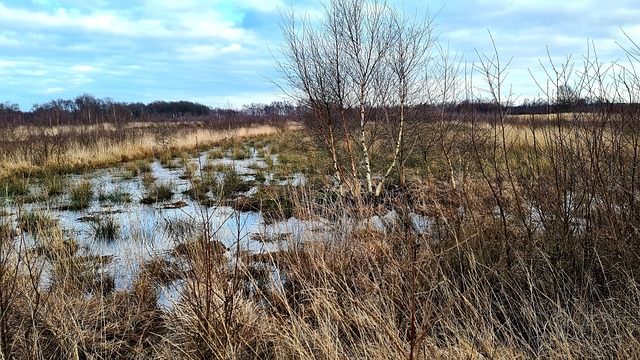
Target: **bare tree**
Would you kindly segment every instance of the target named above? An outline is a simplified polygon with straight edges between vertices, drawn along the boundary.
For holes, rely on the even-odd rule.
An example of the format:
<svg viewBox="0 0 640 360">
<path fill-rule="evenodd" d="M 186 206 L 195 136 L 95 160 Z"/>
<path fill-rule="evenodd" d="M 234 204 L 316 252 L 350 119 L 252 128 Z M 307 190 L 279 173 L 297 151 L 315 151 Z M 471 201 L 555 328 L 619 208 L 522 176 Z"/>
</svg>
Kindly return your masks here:
<svg viewBox="0 0 640 360">
<path fill-rule="evenodd" d="M 430 51 L 435 41 L 432 31 L 434 26 L 431 18 L 407 17 L 383 1 L 347 0 L 331 0 L 325 7 L 324 17 L 314 21 L 307 18 L 297 19 L 293 10 L 283 15 L 282 33 L 285 41 L 280 49 L 284 59 L 276 63 L 283 78 L 282 88 L 299 103 L 309 110 L 308 126 L 325 147 L 333 160 L 334 175 L 341 187 L 345 187 L 357 197 L 363 192 L 379 195 L 383 184 L 397 165 L 406 141 L 407 109 L 420 102 L 423 97 L 422 87 Z M 390 150 L 391 154 L 376 154 L 381 147 Z M 374 161 L 380 170 L 381 174 L 374 174 Z M 384 124 L 387 131 L 378 131 Z M 391 146 L 380 146 L 387 141 Z"/>
</svg>

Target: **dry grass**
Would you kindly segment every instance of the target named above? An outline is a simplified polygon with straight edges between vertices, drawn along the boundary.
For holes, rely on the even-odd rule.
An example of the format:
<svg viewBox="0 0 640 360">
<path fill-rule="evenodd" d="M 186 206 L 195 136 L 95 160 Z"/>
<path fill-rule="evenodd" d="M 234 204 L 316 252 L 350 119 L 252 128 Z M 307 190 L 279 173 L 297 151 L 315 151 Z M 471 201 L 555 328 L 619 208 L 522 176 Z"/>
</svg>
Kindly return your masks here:
<svg viewBox="0 0 640 360">
<path fill-rule="evenodd" d="M 5 178 L 14 174 L 35 174 L 64 172 L 89 169 L 108 166 L 136 159 L 148 158 L 163 150 L 159 144 L 153 129 L 158 126 L 174 128 L 176 135 L 175 142 L 171 143 L 167 150 L 177 153 L 199 149 L 206 149 L 218 143 L 231 139 L 238 140 L 248 137 L 264 136 L 277 132 L 275 127 L 264 125 L 233 129 L 227 131 L 206 129 L 191 124 L 187 125 L 166 123 L 144 126 L 134 123 L 119 130 L 108 124 L 84 128 L 66 126 L 49 128 L 19 126 L 10 136 L 15 142 L 5 145 L 0 154 L 0 178 Z M 130 133 L 130 137 L 117 137 Z"/>
<path fill-rule="evenodd" d="M 396 359 L 635 358 L 640 350 L 640 255 L 640 227 L 637 162 L 632 150 L 640 148 L 639 135 L 627 128 L 584 126 L 561 128 L 506 124 L 504 139 L 488 125 L 473 127 L 456 124 L 439 137 L 432 133 L 436 146 L 415 149 L 406 166 L 413 179 L 380 197 L 358 201 L 318 182 L 295 188 L 274 188 L 265 193 L 264 212 L 278 211 L 304 219 L 326 219 L 331 225 L 298 239 L 288 235 L 288 250 L 265 254 L 238 253 L 228 262 L 206 218 L 184 226 L 198 229 L 174 250 L 171 263 L 162 259 L 147 265 L 129 290 L 114 290 L 62 236 L 62 231 L 48 234 L 35 231 L 49 220 L 26 216 L 22 227 L 40 235 L 45 257 L 18 247 L 21 236 L 12 236 L 8 225 L 0 233 L 0 353 L 5 358 L 329 359 Z M 315 149 L 299 145 L 302 135 L 255 128 L 266 144 L 284 154 L 297 148 L 300 153 L 279 165 L 299 169 L 303 158 L 312 163 Z M 179 278 L 181 295 L 169 310 L 158 306 L 158 285 Z M 383 216 L 393 209 L 397 215 L 383 228 L 357 226 L 375 215 Z M 40 286 L 42 263 L 49 264 L 59 280 L 54 287 Z M 219 133 L 198 142 L 228 146 L 234 141 Z M 429 221 L 428 231 L 417 231 L 413 219 L 420 215 Z M 453 168 L 454 181 L 450 181 L 447 165 Z M 184 148 L 196 145 L 185 138 Z"/>
<path fill-rule="evenodd" d="M 640 288 L 631 274 L 610 274 L 608 290 L 576 287 L 579 278 L 564 265 L 549 257 L 545 244 L 527 244 L 514 238 L 514 246 L 521 249 L 512 252 L 511 265 L 505 264 L 500 243 L 490 238 L 499 231 L 499 223 L 487 219 L 481 234 L 473 223 L 472 216 L 482 216 L 486 211 L 472 206 L 483 201 L 470 200 L 466 205 L 470 215 L 467 220 L 448 218 L 439 224 L 442 237 L 436 245 L 429 234 L 417 234 L 403 229 L 402 220 L 391 232 L 337 228 L 327 240 L 306 238 L 303 246 L 291 246 L 291 250 L 260 257 L 260 263 L 274 263 L 285 275 L 285 283 L 264 281 L 250 260 L 237 269 L 220 260 L 218 252 L 194 245 L 182 264 L 186 283 L 182 298 L 169 312 L 160 312 L 154 305 L 153 285 L 142 277 L 131 291 L 86 297 L 72 285 L 77 276 L 67 273 L 66 285 L 42 296 L 37 307 L 35 328 L 19 322 L 30 338 L 13 337 L 12 355 L 18 357 L 33 355 L 37 358 L 99 356 L 103 357 L 208 358 L 268 358 L 289 359 L 343 358 L 384 359 L 429 358 L 440 359 L 587 358 L 633 357 L 640 348 L 636 335 L 640 328 L 636 314 L 640 309 Z M 435 216 L 449 214 L 450 205 L 416 187 L 411 195 L 421 208 Z M 19 300 L 9 313 L 12 319 L 31 319 L 27 304 L 36 300 L 28 282 L 21 282 Z M 354 216 L 351 205 L 343 203 L 332 207 L 332 217 Z M 462 197 L 444 184 L 440 189 L 451 198 Z M 38 350 L 33 354 L 28 351 L 35 345 Z"/>
</svg>

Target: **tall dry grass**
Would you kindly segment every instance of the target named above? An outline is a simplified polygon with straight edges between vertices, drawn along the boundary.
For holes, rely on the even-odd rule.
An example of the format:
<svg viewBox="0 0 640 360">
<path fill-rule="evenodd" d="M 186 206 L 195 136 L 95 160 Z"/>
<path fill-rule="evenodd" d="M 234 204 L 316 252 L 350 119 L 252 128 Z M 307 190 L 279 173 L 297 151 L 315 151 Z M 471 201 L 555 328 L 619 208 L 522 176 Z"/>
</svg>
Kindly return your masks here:
<svg viewBox="0 0 640 360">
<path fill-rule="evenodd" d="M 186 243 L 174 250 L 174 259 L 139 274 L 131 289 L 113 290 L 109 281 L 96 272 L 59 231 L 39 231 L 35 221 L 32 230 L 46 240 L 38 253 L 19 246 L 26 235 L 15 236 L 11 223 L 0 228 L 0 320 L 1 358 L 108 358 L 321 359 L 328 358 L 389 359 L 636 358 L 640 350 L 639 230 L 637 156 L 640 152 L 640 136 L 633 115 L 612 121 L 590 117 L 551 125 L 498 123 L 489 118 L 471 120 L 436 130 L 425 125 L 424 142 L 413 149 L 395 183 L 379 198 L 356 199 L 343 195 L 321 180 L 310 178 L 306 186 L 273 189 L 265 210 L 312 220 L 323 219 L 328 225 L 299 239 L 289 235 L 286 250 L 265 254 L 249 254 L 235 247 L 230 260 L 225 257 L 206 209 L 190 224 Z M 289 132 L 269 139 L 280 153 L 302 152 L 275 166 L 314 168 L 315 151 Z M 175 285 L 181 295 L 167 308 L 159 306 L 160 285 L 168 279 L 180 279 Z M 53 269 L 54 285 L 42 286 L 43 260 Z M 393 212 L 383 227 L 360 226 L 376 216 L 383 217 Z M 418 215 L 429 221 L 426 231 L 413 223 Z"/>
<path fill-rule="evenodd" d="M 172 154 L 200 149 L 206 149 L 218 143 L 231 140 L 236 141 L 248 137 L 269 135 L 277 132 L 275 127 L 268 125 L 255 125 L 224 130 L 205 127 L 197 122 L 181 123 L 162 122 L 164 123 L 134 123 L 118 126 L 109 123 L 100 125 L 47 127 L 37 126 L 24 126 L 8 127 L 1 130 L 5 141 L 0 148 L 0 178 L 51 173 L 64 173 L 74 171 L 81 171 L 154 156 L 164 152 Z"/>
</svg>

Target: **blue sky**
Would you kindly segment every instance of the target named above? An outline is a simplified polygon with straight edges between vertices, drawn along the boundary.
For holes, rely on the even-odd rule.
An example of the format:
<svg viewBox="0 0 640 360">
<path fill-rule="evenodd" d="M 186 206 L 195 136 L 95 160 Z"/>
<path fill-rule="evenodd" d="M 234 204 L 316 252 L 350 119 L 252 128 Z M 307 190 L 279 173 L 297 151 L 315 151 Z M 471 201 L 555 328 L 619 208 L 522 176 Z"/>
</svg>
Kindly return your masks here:
<svg viewBox="0 0 640 360">
<path fill-rule="evenodd" d="M 59 98 L 68 99 L 86 92 L 100 98 L 109 97 L 117 101 L 191 100 L 212 106 L 226 107 L 282 99 L 279 89 L 268 80 L 277 78 L 272 51 L 281 43 L 279 10 L 293 6 L 298 13 L 321 14 L 322 7 L 319 1 L 303 0 L 115 0 L 14 0 L 0 2 L 0 102 L 8 101 L 19 104 L 22 110 L 29 110 L 33 104 Z M 440 42 L 461 53 L 468 62 L 477 61 L 477 52 L 490 54 L 492 50 L 487 30 L 491 32 L 503 60 L 513 59 L 506 80 L 518 99 L 537 97 L 539 92 L 528 71 L 541 76 L 540 60 L 546 61 L 548 48 L 553 60 L 561 62 L 572 53 L 572 62 L 581 63 L 589 42 L 593 41 L 601 61 L 606 63 L 627 61 L 617 43 L 630 46 L 621 28 L 640 44 L 640 7 L 635 0 L 611 0 L 607 2 L 586 0 L 479 0 L 435 1 L 406 0 L 392 3 L 411 12 L 440 11 L 435 19 Z"/>
</svg>

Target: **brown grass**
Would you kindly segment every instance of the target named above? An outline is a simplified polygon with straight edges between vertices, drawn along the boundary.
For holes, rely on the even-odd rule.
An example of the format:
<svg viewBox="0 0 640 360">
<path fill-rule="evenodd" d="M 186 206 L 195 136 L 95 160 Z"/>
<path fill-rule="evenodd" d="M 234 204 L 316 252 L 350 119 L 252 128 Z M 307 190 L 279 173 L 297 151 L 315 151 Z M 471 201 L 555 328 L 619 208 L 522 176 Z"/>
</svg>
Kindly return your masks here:
<svg viewBox="0 0 640 360">
<path fill-rule="evenodd" d="M 285 209 L 299 218 L 327 220 L 331 225 L 298 239 L 288 235 L 288 250 L 256 255 L 237 250 L 235 261 L 228 262 L 205 215 L 195 223 L 199 235 L 174 251 L 170 277 L 182 279 L 181 296 L 169 309 L 160 309 L 157 299 L 158 284 L 168 282 L 166 262 L 148 265 L 129 290 L 108 289 L 108 282 L 87 280 L 94 272 L 71 244 L 62 242 L 60 230 L 49 243 L 48 258 L 18 247 L 21 237 L 10 236 L 10 226 L 0 232 L 0 353 L 5 358 L 44 358 L 327 359 L 391 359 L 636 358 L 640 348 L 640 255 L 640 224 L 637 167 L 640 136 L 631 128 L 589 120 L 589 124 L 572 124 L 562 127 L 507 124 L 503 136 L 486 123 L 476 127 L 456 123 L 443 134 L 426 134 L 441 142 L 429 147 L 417 145 L 406 163 L 409 181 L 389 187 L 382 198 L 354 199 L 319 181 L 292 189 L 275 188 L 264 203 L 285 214 Z M 269 128 L 246 129 L 244 136 L 258 136 L 284 154 L 297 148 L 298 153 L 281 166 L 299 169 L 322 166 L 314 163 L 316 148 L 299 145 L 305 134 L 277 133 Z M 205 143 L 231 145 L 233 138 L 194 130 L 178 146 L 203 148 Z M 393 209 L 398 216 L 383 229 L 356 226 L 374 215 L 383 216 Z M 44 266 L 52 266 L 59 278 L 58 286 L 48 287 L 40 283 Z M 429 232 L 417 232 L 411 221 L 421 215 L 430 222 Z"/>
<path fill-rule="evenodd" d="M 144 126 L 138 123 L 133 123 L 119 129 L 109 124 L 88 127 L 66 126 L 47 128 L 20 126 L 9 135 L 13 142 L 5 145 L 0 154 L 0 179 L 16 174 L 40 174 L 79 171 L 95 168 L 109 166 L 123 162 L 151 157 L 162 150 L 154 133 L 156 127 L 173 127 L 176 134 L 175 142 L 171 143 L 168 150 L 173 153 L 209 148 L 215 144 L 232 139 L 236 141 L 244 138 L 268 135 L 277 132 L 276 128 L 266 125 L 255 126 L 225 130 L 213 130 L 195 126 L 198 124 L 163 123 Z M 132 134 L 122 138 L 123 134 Z"/>
</svg>

